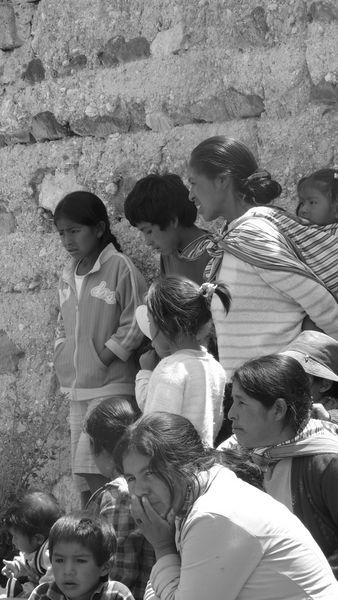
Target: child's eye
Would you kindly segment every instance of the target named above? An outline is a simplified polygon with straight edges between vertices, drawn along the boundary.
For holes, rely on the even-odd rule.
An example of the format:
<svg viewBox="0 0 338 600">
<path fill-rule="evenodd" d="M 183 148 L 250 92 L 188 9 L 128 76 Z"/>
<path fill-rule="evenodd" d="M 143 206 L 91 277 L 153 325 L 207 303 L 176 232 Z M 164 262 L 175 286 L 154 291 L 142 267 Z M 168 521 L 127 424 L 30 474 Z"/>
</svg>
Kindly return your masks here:
<svg viewBox="0 0 338 600">
<path fill-rule="evenodd" d="M 145 477 L 149 477 L 148 478 L 153 476 L 154 474 L 155 473 L 151 470 L 147 470 L 145 473 Z"/>
<path fill-rule="evenodd" d="M 53 562 L 60 564 L 64 561 L 63 560 L 62 558 L 54 558 L 54 561 Z"/>
<path fill-rule="evenodd" d="M 79 564 L 83 564 L 87 563 L 87 560 L 85 559 L 78 558 L 77 561 Z"/>
<path fill-rule="evenodd" d="M 128 484 L 136 480 L 135 479 L 133 476 L 132 476 L 125 476 L 126 481 Z"/>
</svg>

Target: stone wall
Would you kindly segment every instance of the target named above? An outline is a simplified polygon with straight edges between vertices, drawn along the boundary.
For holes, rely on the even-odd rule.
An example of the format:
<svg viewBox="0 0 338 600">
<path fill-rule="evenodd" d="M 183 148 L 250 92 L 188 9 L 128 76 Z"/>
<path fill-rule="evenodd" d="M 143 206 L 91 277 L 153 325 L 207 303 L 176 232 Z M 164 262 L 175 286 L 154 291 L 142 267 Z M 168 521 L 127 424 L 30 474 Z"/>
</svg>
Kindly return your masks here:
<svg viewBox="0 0 338 600">
<path fill-rule="evenodd" d="M 299 177 L 314 168 L 337 163 L 338 52 L 338 9 L 336 0 L 108 0 L 0 0 L 0 253 L 2 268 L 0 274 L 0 404 L 6 409 L 14 383 L 18 397 L 33 403 L 55 393 L 52 366 L 52 352 L 55 317 L 55 291 L 58 273 L 65 259 L 50 219 L 54 206 L 64 193 L 82 186 L 98 194 L 107 204 L 114 228 L 125 249 L 151 280 L 156 270 L 156 258 L 149 255 L 140 237 L 123 221 L 123 199 L 137 178 L 150 172 L 170 170 L 185 175 L 186 161 L 192 148 L 205 137 L 221 133 L 241 139 L 284 186 L 283 201 L 294 207 L 295 184 Z M 62 450 L 46 477 L 51 484 L 68 472 L 67 455 Z"/>
</svg>

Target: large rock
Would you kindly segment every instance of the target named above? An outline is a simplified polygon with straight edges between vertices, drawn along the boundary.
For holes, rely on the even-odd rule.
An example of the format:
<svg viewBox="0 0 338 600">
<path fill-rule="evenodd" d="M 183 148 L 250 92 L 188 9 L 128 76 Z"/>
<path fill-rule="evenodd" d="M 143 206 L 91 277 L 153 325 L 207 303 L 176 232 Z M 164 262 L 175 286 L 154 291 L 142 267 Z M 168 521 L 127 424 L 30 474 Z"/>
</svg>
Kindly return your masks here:
<svg viewBox="0 0 338 600">
<path fill-rule="evenodd" d="M 17 31 L 14 7 L 12 4 L 6 1 L 0 1 L 0 50 L 12 50 L 21 46 L 22 42 L 19 38 Z"/>
<path fill-rule="evenodd" d="M 309 20 L 316 20 L 324 22 L 331 22 L 338 19 L 338 6 L 336 1 L 320 0 L 311 3 L 308 9 Z"/>
<path fill-rule="evenodd" d="M 74 191 L 86 189 L 82 184 L 77 181 L 76 176 L 76 172 L 73 170 L 66 173 L 58 171 L 54 173 L 47 173 L 44 177 L 39 187 L 40 188 L 39 197 L 39 206 L 53 214 L 58 203 L 65 195 Z"/>
<path fill-rule="evenodd" d="M 62 139 L 62 138 L 67 136 L 69 132 L 66 127 L 60 124 L 56 119 L 53 113 L 49 111 L 45 111 L 34 115 L 32 120 L 31 127 L 31 133 L 36 141 L 42 141 Z"/>
<path fill-rule="evenodd" d="M 168 108 L 169 116 L 176 125 L 198 122 L 203 123 L 207 123 L 227 121 L 240 118 L 259 117 L 265 109 L 263 100 L 258 95 L 250 94 L 244 94 L 233 88 L 229 88 L 221 95 L 217 97 L 215 96 L 207 97 L 201 100 L 193 101 L 187 105 L 173 111 Z"/>
<path fill-rule="evenodd" d="M 25 70 L 22 75 L 22 78 L 32 84 L 43 81 L 45 78 L 45 70 L 41 60 L 38 58 L 31 60 L 28 64 Z"/>
<path fill-rule="evenodd" d="M 173 27 L 169 29 L 164 31 L 160 31 L 155 38 L 151 45 L 151 53 L 153 56 L 162 57 L 175 53 L 179 51 L 181 47 L 183 39 L 183 27 L 182 23 L 178 23 Z"/>
<path fill-rule="evenodd" d="M 145 113 L 144 104 L 136 101 L 131 101 L 127 102 L 119 97 L 118 97 L 108 114 L 95 116 L 91 114 L 91 111 L 83 117 L 70 122 L 70 128 L 73 133 L 82 136 L 92 136 L 100 138 L 105 138 L 117 132 L 127 132 L 137 130 L 145 126 Z"/>
<path fill-rule="evenodd" d="M 127 42 L 123 36 L 119 35 L 109 40 L 108 41 L 98 55 L 100 61 L 104 66 L 109 67 L 118 65 L 120 63 L 129 62 L 148 57 L 150 54 L 150 45 L 147 39 L 141 36 L 132 39 Z"/>
</svg>

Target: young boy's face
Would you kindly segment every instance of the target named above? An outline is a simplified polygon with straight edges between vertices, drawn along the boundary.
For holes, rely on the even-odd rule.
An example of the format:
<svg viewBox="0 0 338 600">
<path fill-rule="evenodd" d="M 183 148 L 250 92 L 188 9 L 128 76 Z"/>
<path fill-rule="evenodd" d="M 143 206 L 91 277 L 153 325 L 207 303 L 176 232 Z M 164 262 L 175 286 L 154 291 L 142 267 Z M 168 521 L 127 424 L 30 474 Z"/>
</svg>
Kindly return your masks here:
<svg viewBox="0 0 338 600">
<path fill-rule="evenodd" d="M 143 233 L 146 243 L 159 252 L 165 255 L 171 254 L 179 248 L 179 237 L 176 222 L 172 222 L 164 229 L 160 229 L 159 225 L 141 221 L 143 222 L 137 223 L 137 229 Z"/>
<path fill-rule="evenodd" d="M 107 574 L 108 568 L 106 564 L 99 567 L 91 550 L 77 542 L 65 541 L 66 542 L 59 541 L 54 546 L 51 560 L 55 581 L 57 585 L 64 595 L 71 600 L 89 600 L 92 593 L 99 583 L 100 577 Z"/>
<path fill-rule="evenodd" d="M 9 530 L 12 536 L 12 540 L 13 544 L 20 552 L 24 552 L 25 554 L 29 554 L 37 550 L 40 544 L 36 537 L 36 536 L 29 537 L 19 530 L 11 528 Z"/>
</svg>

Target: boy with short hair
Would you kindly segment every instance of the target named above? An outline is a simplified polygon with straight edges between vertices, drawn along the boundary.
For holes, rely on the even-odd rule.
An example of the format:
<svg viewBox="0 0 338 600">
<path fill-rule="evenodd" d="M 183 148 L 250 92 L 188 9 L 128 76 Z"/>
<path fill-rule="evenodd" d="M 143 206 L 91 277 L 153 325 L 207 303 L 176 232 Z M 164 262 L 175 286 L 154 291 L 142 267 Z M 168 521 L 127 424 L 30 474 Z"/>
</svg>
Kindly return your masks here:
<svg viewBox="0 0 338 600">
<path fill-rule="evenodd" d="M 116 550 L 116 537 L 114 531 L 108 524 L 93 516 L 83 513 L 79 515 L 70 515 L 60 518 L 51 529 L 49 537 L 49 547 L 51 563 L 53 568 L 54 580 L 50 583 L 42 583 L 31 593 L 30 600 L 91 600 L 95 595 L 95 600 L 134 600 L 130 590 L 122 583 L 115 581 L 108 581 L 108 574 L 111 562 L 114 558 Z"/>
<path fill-rule="evenodd" d="M 139 180 L 126 198 L 124 206 L 125 215 L 130 224 L 142 232 L 147 243 L 161 253 L 161 275 L 180 275 L 202 284 L 204 271 L 211 258 L 207 250 L 215 235 L 211 232 L 200 228 L 196 226 L 197 210 L 195 204 L 189 200 L 189 191 L 179 176 L 171 173 L 164 174 L 151 174 Z"/>
<path fill-rule="evenodd" d="M 12 536 L 13 543 L 21 553 L 9 561 L 5 560 L 2 572 L 8 579 L 6 590 L 7 597 L 28 597 L 34 588 L 40 583 L 46 581 L 51 581 L 52 575 L 48 549 L 48 537 L 51 527 L 63 513 L 55 498 L 50 494 L 38 491 L 27 493 L 7 510 L 4 517 L 4 524 Z"/>
<path fill-rule="evenodd" d="M 92 410 L 85 423 L 85 431 L 89 435 L 92 454 L 95 462 L 102 475 L 110 481 L 95 492 L 87 504 L 86 509 L 91 514 L 99 517 L 115 530 L 117 538 L 117 545 L 114 563 L 111 567 L 109 577 L 123 582 L 131 591 L 136 600 L 143 600 L 146 586 L 155 560 L 154 548 L 143 535 L 136 524 L 131 511 L 131 498 L 125 478 L 117 471 L 114 460 L 114 451 L 126 428 L 137 420 L 140 415 L 138 407 L 127 398 L 106 398 Z"/>
</svg>

